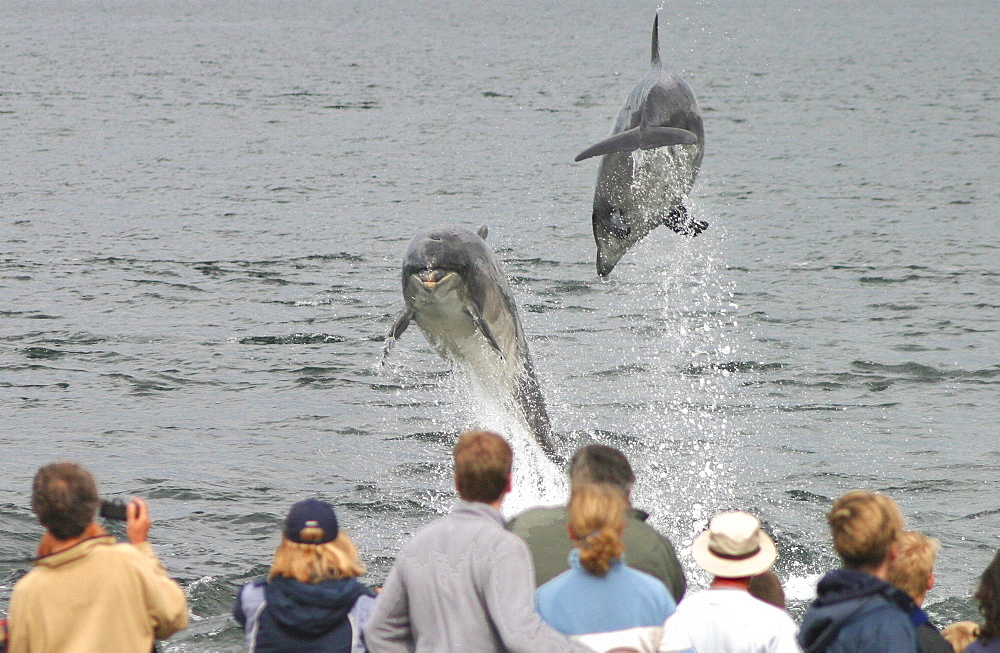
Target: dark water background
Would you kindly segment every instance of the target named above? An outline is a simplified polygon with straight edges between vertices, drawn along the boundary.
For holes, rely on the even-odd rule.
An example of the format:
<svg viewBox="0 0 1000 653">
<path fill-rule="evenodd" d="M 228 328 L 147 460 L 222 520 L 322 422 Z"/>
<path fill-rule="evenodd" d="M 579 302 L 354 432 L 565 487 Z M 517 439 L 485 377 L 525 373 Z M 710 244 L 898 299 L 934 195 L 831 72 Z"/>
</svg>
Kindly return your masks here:
<svg viewBox="0 0 1000 653">
<path fill-rule="evenodd" d="M 1000 13 L 995 2 L 668 2 L 662 7 L 661 52 L 697 93 L 705 119 L 707 150 L 695 195 L 696 213 L 711 229 L 692 241 L 658 229 L 602 283 L 596 278 L 589 215 L 596 165 L 571 158 L 606 134 L 621 101 L 646 69 L 654 4 L 647 2 L 166 2 L 162 1 L 0 3 L 0 445 L 0 607 L 41 534 L 28 508 L 31 475 L 44 462 L 69 458 L 85 463 L 109 495 L 141 495 L 151 502 L 154 546 L 189 594 L 193 625 L 171 640 L 170 650 L 241 650 L 241 633 L 227 616 L 236 586 L 267 568 L 287 506 L 311 494 L 333 501 L 369 567 L 371 582 L 381 582 L 402 540 L 451 504 L 449 452 L 455 433 L 471 424 L 505 429 L 517 447 L 518 482 L 508 510 L 564 500 L 560 474 L 505 417 L 478 408 L 416 331 L 406 333 L 385 370 L 376 368 L 385 334 L 401 305 L 398 264 L 410 235 L 427 224 L 491 225 L 491 241 L 512 280 L 556 430 L 568 451 L 590 439 L 626 448 L 640 477 L 634 501 L 678 544 L 695 587 L 705 582 L 687 553 L 690 542 L 716 510 L 738 507 L 758 513 L 779 544 L 778 570 L 798 612 L 820 574 L 836 565 L 822 516 L 833 498 L 855 486 L 887 492 L 899 502 L 910 526 L 941 539 L 937 584 L 927 601 L 939 624 L 976 615 L 970 591 L 999 544 L 1000 230 Z"/>
</svg>

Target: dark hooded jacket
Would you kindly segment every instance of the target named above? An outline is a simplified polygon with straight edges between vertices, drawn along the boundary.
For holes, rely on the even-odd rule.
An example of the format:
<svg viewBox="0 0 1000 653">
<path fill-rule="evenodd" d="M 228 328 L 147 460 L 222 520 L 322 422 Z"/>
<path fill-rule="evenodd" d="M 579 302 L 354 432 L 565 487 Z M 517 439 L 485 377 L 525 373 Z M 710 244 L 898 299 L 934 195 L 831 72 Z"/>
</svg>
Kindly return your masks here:
<svg viewBox="0 0 1000 653">
<path fill-rule="evenodd" d="M 244 586 L 239 592 L 233 614 L 245 631 L 248 651 L 259 653 L 283 651 L 292 652 L 327 652 L 348 653 L 364 649 L 361 643 L 362 629 L 374 606 L 374 593 L 354 578 L 330 580 L 314 584 L 304 583 L 288 578 L 279 577 L 269 581 L 258 579 Z"/>
<path fill-rule="evenodd" d="M 817 587 L 817 597 L 809 607 L 803 619 L 799 633 L 799 642 L 806 653 L 915 653 L 920 651 L 914 628 L 908 615 L 916 606 L 907 594 L 873 575 L 857 570 L 844 568 L 830 572 L 821 579 Z"/>
<path fill-rule="evenodd" d="M 954 649 L 950 643 L 942 636 L 940 632 L 931 622 L 927 614 L 919 606 L 914 606 L 910 613 L 910 619 L 916 630 L 917 637 L 922 653 L 954 653 Z"/>
</svg>

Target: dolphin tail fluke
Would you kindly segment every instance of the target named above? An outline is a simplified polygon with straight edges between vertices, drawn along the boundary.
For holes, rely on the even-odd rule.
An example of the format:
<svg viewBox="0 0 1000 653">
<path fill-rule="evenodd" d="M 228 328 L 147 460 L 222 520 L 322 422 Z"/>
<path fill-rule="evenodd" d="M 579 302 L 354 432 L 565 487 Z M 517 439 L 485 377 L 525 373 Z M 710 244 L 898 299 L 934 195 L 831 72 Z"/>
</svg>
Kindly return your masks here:
<svg viewBox="0 0 1000 653">
<path fill-rule="evenodd" d="M 682 205 L 670 211 L 664 220 L 663 224 L 678 234 L 688 236 L 694 237 L 700 234 L 709 226 L 709 222 L 694 219 L 690 215 L 686 207 Z"/>
<path fill-rule="evenodd" d="M 651 57 L 651 64 L 657 64 L 660 60 L 659 49 L 658 26 L 658 12 L 654 19 L 654 24 L 652 34 Z"/>
<path fill-rule="evenodd" d="M 670 145 L 693 144 L 697 142 L 697 135 L 685 129 L 666 127 L 637 127 L 616 134 L 588 148 L 574 158 L 578 162 L 596 156 L 619 152 L 629 152 L 639 149 L 647 150 Z"/>
</svg>

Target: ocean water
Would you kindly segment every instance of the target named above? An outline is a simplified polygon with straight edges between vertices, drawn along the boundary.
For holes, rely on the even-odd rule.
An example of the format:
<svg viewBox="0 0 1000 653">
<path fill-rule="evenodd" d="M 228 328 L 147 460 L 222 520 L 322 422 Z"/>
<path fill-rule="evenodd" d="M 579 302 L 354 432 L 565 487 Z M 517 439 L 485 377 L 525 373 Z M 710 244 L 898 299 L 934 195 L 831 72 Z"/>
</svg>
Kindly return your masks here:
<svg viewBox="0 0 1000 653">
<path fill-rule="evenodd" d="M 676 544 L 695 588 L 707 580 L 690 559 L 689 543 L 719 509 L 754 511 L 779 543 L 776 568 L 799 615 L 820 574 L 836 566 L 823 517 L 832 499 L 855 486 L 885 492 L 898 501 L 909 525 L 942 541 L 928 611 L 939 624 L 976 616 L 970 592 L 1000 543 L 1000 332 L 1000 57 L 996 45 L 1000 14 L 990 2 L 696 2 L 458 3 L 68 1 L 0 4 L 0 301 L 0 613 L 41 532 L 28 508 L 31 478 L 39 465 L 62 458 L 82 461 L 109 496 L 143 496 L 152 506 L 154 547 L 188 593 L 193 624 L 165 647 L 177 651 L 241 651 L 241 632 L 228 615 L 237 586 L 267 569 L 287 507 L 308 495 L 333 501 L 377 585 L 405 538 L 451 505 L 450 450 L 456 434 L 470 425 L 501 429 L 516 447 L 515 489 L 504 512 L 566 500 L 563 474 L 513 421 L 473 395 L 412 329 L 380 367 L 383 340 L 402 305 L 398 269 L 407 241 L 424 225 L 490 225 L 490 241 L 511 280 L 556 433 L 566 454 L 585 441 L 606 442 L 627 451 L 639 478 L 634 500 Z M 648 66 L 650 27 L 659 8 L 663 59 L 692 85 L 705 118 L 706 155 L 693 198 L 695 215 L 711 226 L 694 240 L 658 228 L 622 260 L 608 282 L 597 279 L 589 215 L 597 163 L 573 163 L 573 155 L 606 135 L 621 102 Z"/>
</svg>

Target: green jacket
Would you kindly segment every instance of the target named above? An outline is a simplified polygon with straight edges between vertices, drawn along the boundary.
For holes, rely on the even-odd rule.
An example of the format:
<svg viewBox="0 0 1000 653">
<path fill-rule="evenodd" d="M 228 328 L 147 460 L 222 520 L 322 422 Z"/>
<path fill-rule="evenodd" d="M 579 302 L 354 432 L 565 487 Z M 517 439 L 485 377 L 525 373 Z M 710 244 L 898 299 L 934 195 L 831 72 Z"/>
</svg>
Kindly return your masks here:
<svg viewBox="0 0 1000 653">
<path fill-rule="evenodd" d="M 531 509 L 512 518 L 507 524 L 507 528 L 522 538 L 527 544 L 534 561 L 536 586 L 541 585 L 569 568 L 568 557 L 573 547 L 567 532 L 567 507 L 548 507 Z M 686 591 L 686 580 L 672 543 L 647 523 L 648 513 L 633 509 L 626 519 L 626 525 L 623 537 L 624 557 L 629 566 L 662 580 L 678 604 Z"/>
</svg>

